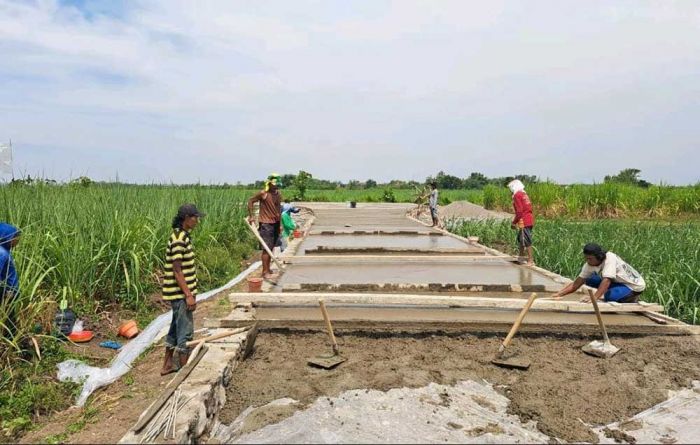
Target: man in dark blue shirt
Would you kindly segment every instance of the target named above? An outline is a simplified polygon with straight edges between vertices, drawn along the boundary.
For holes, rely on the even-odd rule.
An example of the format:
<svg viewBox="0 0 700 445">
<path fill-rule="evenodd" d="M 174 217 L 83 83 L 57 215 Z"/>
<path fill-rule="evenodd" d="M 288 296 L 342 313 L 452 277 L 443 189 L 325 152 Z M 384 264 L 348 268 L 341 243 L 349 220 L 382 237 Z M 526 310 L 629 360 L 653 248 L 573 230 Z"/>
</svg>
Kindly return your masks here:
<svg viewBox="0 0 700 445">
<path fill-rule="evenodd" d="M 0 223 L 0 303 L 7 311 L 7 319 L 4 324 L 10 332 L 0 332 L 2 336 L 14 337 L 16 330 L 16 323 L 15 308 L 13 308 L 13 300 L 19 297 L 19 280 L 12 255 L 11 251 L 20 241 L 21 231 L 12 225 L 5 223 Z"/>
</svg>

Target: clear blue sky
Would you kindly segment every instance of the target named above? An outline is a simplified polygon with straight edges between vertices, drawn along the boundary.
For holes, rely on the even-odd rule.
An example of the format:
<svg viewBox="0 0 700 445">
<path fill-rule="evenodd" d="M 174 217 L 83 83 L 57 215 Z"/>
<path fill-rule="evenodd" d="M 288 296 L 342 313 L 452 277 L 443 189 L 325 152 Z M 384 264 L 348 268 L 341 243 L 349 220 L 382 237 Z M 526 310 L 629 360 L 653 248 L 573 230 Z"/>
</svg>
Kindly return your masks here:
<svg viewBox="0 0 700 445">
<path fill-rule="evenodd" d="M 0 142 L 12 138 L 15 149 L 15 171 L 59 179 L 87 175 L 96 179 L 115 178 L 135 182 L 248 182 L 265 177 L 269 171 L 293 172 L 303 169 L 325 179 L 422 179 L 441 170 L 461 177 L 477 170 L 493 177 L 525 173 L 565 182 L 593 182 L 627 167 L 639 168 L 647 181 L 680 184 L 700 182 L 700 3 L 696 1 L 473 1 L 469 0 L 263 1 L 88 1 L 0 1 Z"/>
</svg>

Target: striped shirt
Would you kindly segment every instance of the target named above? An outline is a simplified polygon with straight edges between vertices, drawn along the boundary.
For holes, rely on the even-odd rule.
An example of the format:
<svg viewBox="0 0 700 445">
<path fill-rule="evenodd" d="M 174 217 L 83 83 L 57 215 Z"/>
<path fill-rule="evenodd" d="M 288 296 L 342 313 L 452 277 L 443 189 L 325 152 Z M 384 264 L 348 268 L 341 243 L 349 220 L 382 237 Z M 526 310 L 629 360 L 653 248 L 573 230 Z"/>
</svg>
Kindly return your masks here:
<svg viewBox="0 0 700 445">
<path fill-rule="evenodd" d="M 166 253 L 162 291 L 163 300 L 175 300 L 185 298 L 185 294 L 180 288 L 175 278 L 175 274 L 173 268 L 173 263 L 178 260 L 181 262 L 182 272 L 188 287 L 193 295 L 197 296 L 197 282 L 195 260 L 195 255 L 190 236 L 188 232 L 181 229 L 175 228 L 169 238 Z"/>
</svg>

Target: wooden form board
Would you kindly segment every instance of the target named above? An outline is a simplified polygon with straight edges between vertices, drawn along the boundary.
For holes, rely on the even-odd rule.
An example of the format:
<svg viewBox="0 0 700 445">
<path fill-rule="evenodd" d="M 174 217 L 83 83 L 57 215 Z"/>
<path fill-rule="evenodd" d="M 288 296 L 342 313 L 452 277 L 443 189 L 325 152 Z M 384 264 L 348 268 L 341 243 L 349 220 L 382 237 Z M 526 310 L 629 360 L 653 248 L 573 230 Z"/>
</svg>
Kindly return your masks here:
<svg viewBox="0 0 700 445">
<path fill-rule="evenodd" d="M 483 297 L 395 294 L 349 293 L 283 293 L 232 293 L 228 298 L 237 303 L 270 304 L 317 305 L 319 299 L 323 299 L 328 305 L 339 304 L 374 305 L 409 305 L 424 306 L 439 305 L 460 308 L 482 308 L 512 310 L 519 310 L 523 308 L 527 300 L 516 298 L 491 298 Z M 591 304 L 574 301 L 536 299 L 531 309 L 536 310 L 572 312 L 594 312 Z M 603 312 L 663 312 L 663 306 L 648 303 L 640 304 L 623 304 L 613 305 L 609 303 L 599 303 L 599 309 Z"/>
<path fill-rule="evenodd" d="M 361 261 L 364 262 L 397 262 L 412 263 L 417 262 L 421 263 L 425 262 L 438 263 L 501 262 L 503 261 L 512 262 L 518 260 L 514 257 L 505 255 L 499 256 L 479 254 L 473 255 L 452 255 L 448 256 L 436 255 L 329 255 L 319 256 L 299 256 L 283 258 L 285 263 L 292 264 L 325 264 L 330 262 L 335 263 L 349 263 Z"/>
<path fill-rule="evenodd" d="M 414 321 L 378 320 L 333 320 L 334 330 L 361 331 L 379 331 L 383 330 L 413 332 L 467 332 L 490 333 L 506 333 L 512 328 L 512 322 L 492 321 L 487 322 L 476 320 L 451 321 L 419 320 Z M 700 335 L 700 327 L 682 324 L 678 325 L 671 325 L 617 324 L 607 322 L 606 327 L 609 334 L 664 335 Z M 519 328 L 519 332 L 546 334 L 567 334 L 576 333 L 583 334 L 600 335 L 600 329 L 597 323 L 585 324 L 531 323 L 526 320 Z M 258 329 L 302 329 L 326 330 L 325 321 L 319 316 L 319 320 L 260 319 L 256 321 Z M 220 328 L 232 328 L 246 326 L 240 322 L 222 322 Z"/>
</svg>

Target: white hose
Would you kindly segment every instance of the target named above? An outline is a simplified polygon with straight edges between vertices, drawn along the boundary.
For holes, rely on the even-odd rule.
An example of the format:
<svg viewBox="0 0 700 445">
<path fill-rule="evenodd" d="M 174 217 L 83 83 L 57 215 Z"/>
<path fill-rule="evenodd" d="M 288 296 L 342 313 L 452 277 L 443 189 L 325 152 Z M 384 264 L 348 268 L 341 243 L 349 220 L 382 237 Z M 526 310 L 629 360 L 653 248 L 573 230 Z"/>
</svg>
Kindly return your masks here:
<svg viewBox="0 0 700 445">
<path fill-rule="evenodd" d="M 87 365 L 81 361 L 72 359 L 58 364 L 58 380 L 63 381 L 70 381 L 83 384 L 82 390 L 76 401 L 76 405 L 82 407 L 93 392 L 98 388 L 112 383 L 128 372 L 131 368 L 131 364 L 149 347 L 155 342 L 160 332 L 171 323 L 172 310 L 159 316 L 154 320 L 133 340 L 121 348 L 120 353 L 113 359 L 109 368 L 99 368 Z M 261 266 L 261 262 L 256 262 L 243 272 L 223 286 L 197 296 L 197 302 L 205 300 L 236 285 L 252 272 Z"/>
</svg>

